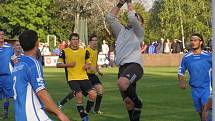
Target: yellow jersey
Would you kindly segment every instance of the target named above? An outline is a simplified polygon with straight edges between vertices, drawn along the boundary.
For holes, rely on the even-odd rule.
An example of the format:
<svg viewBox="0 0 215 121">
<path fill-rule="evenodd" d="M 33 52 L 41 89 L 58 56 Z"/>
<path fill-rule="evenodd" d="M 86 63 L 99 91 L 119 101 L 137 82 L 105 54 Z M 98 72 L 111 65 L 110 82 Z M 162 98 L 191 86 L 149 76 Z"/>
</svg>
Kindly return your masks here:
<svg viewBox="0 0 215 121">
<path fill-rule="evenodd" d="M 74 50 L 70 48 L 64 48 L 66 49 L 62 50 L 58 60 L 58 63 L 63 63 L 68 64 L 73 62 L 77 62 L 76 63 L 74 67 L 68 67 L 64 70 L 66 70 L 66 73 L 68 81 L 79 80 L 88 80 L 88 76 L 87 75 L 86 70 L 83 69 L 83 66 L 87 63 L 85 62 L 90 62 L 89 54 L 90 53 L 86 51 L 86 50 L 82 48 L 78 48 L 77 50 Z"/>
<path fill-rule="evenodd" d="M 98 50 L 95 50 L 89 47 L 88 47 L 85 49 L 89 52 L 91 64 L 91 67 L 97 68 L 98 54 Z M 95 71 L 87 70 L 87 73 L 91 74 L 95 74 L 96 72 Z"/>
</svg>

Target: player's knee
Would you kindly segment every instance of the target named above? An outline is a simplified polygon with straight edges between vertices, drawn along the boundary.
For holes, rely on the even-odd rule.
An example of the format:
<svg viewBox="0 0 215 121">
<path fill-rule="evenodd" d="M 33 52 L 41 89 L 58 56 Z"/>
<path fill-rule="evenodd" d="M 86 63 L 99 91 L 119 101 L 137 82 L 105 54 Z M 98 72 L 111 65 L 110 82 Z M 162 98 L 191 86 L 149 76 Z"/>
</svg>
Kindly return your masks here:
<svg viewBox="0 0 215 121">
<path fill-rule="evenodd" d="M 104 87 L 101 85 L 97 85 L 96 88 L 97 93 L 100 94 L 104 94 Z"/>
<path fill-rule="evenodd" d="M 133 109 L 135 105 L 131 99 L 127 97 L 124 99 L 124 102 L 127 109 L 128 110 L 132 110 Z"/>
<path fill-rule="evenodd" d="M 83 97 L 82 92 L 78 92 L 75 94 L 77 101 L 77 103 L 83 103 Z"/>
<path fill-rule="evenodd" d="M 120 78 L 118 81 L 118 85 L 120 90 L 122 91 L 126 91 L 129 86 L 130 83 L 128 79 L 126 78 Z"/>
<path fill-rule="evenodd" d="M 94 90 L 92 90 L 88 92 L 89 98 L 90 100 L 94 101 L 96 98 L 96 91 Z"/>
</svg>

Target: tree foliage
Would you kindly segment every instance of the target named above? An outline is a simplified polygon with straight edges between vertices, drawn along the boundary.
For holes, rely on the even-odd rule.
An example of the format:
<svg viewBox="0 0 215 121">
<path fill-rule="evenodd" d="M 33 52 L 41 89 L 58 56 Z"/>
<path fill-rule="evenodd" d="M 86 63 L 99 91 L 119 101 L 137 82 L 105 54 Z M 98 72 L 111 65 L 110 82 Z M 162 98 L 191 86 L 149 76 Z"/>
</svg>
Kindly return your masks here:
<svg viewBox="0 0 215 121">
<path fill-rule="evenodd" d="M 181 19 L 184 27 L 185 37 L 187 40 L 191 34 L 195 32 L 197 32 L 203 34 L 206 38 L 210 38 L 211 36 L 211 28 L 210 24 L 211 16 L 211 5 L 210 1 L 206 0 L 158 0 L 156 1 L 155 1 L 152 9 L 150 10 L 149 21 L 148 27 L 151 28 L 150 37 L 150 38 L 155 39 L 153 36 L 154 34 L 157 38 L 161 37 L 174 39 L 175 38 L 181 38 L 182 34 L 181 33 L 182 30 L 180 26 L 181 26 Z"/>
<path fill-rule="evenodd" d="M 3 0 L 0 4 L 0 28 L 7 29 L 7 34 L 9 38 L 15 38 L 23 31 L 27 29 L 31 29 L 38 32 L 41 40 L 45 41 L 47 35 L 56 35 L 59 40 L 64 40 L 68 39 L 68 35 L 74 30 L 75 22 L 75 17 L 81 5 L 87 12 L 86 18 L 88 19 L 88 28 L 89 34 L 96 33 L 99 37 L 100 41 L 101 40 L 105 39 L 109 41 L 109 44 L 114 44 L 114 40 L 110 34 L 112 33 L 105 21 L 104 16 L 110 11 L 112 7 L 116 5 L 117 0 L 48 0 L 41 0 L 37 1 L 33 0 Z M 176 38 L 181 38 L 182 34 L 181 21 L 184 28 L 185 38 L 187 38 L 194 32 L 198 32 L 202 34 L 207 38 L 211 38 L 211 23 L 210 25 L 211 17 L 211 5 L 210 1 L 206 0 L 155 0 L 155 1 L 151 10 L 146 12 L 143 6 L 144 2 L 136 3 L 134 4 L 135 10 L 139 13 L 144 17 L 145 37 L 145 41 L 149 42 L 157 40 L 162 37 L 171 39 Z M 120 14 L 120 19 L 123 24 L 126 24 L 127 20 L 127 14 L 126 10 L 122 10 Z"/>
</svg>

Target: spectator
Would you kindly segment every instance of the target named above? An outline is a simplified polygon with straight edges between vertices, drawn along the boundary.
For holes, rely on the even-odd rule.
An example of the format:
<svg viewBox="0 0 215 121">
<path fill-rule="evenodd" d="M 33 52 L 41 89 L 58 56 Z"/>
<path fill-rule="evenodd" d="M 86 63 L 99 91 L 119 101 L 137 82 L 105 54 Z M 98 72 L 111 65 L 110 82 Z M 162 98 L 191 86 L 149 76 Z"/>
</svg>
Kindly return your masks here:
<svg viewBox="0 0 215 121">
<path fill-rule="evenodd" d="M 212 39 L 208 39 L 210 40 L 208 41 L 206 51 L 211 52 L 212 52 Z"/>
<path fill-rule="evenodd" d="M 171 47 L 171 43 L 168 38 L 164 43 L 164 52 L 165 54 L 169 54 L 170 52 Z"/>
<path fill-rule="evenodd" d="M 148 54 L 155 54 L 156 50 L 155 43 L 153 41 L 152 43 L 149 47 L 148 52 Z"/>
<path fill-rule="evenodd" d="M 103 40 L 102 49 L 102 54 L 105 54 L 107 57 L 109 50 L 109 46 L 107 45 L 105 40 Z"/>
<path fill-rule="evenodd" d="M 51 52 L 50 52 L 48 44 L 45 44 L 43 49 L 41 53 L 42 53 L 42 55 L 46 56 L 47 55 L 51 55 Z"/>
<path fill-rule="evenodd" d="M 61 51 L 60 50 L 59 48 L 55 47 L 56 48 L 52 50 L 52 55 L 54 55 L 59 56 Z"/>
<path fill-rule="evenodd" d="M 37 49 L 36 53 L 36 57 L 35 57 L 38 62 L 43 65 L 43 56 L 41 54 L 40 49 Z"/>
<path fill-rule="evenodd" d="M 157 47 L 156 48 L 157 53 L 163 53 L 164 51 L 164 40 L 165 39 L 161 38 L 160 42 L 159 42 Z"/>
<path fill-rule="evenodd" d="M 148 48 L 147 44 L 144 43 L 144 40 L 141 44 L 141 52 L 142 54 L 147 53 L 147 48 Z"/>
<path fill-rule="evenodd" d="M 174 53 L 178 53 L 182 52 L 182 48 L 180 40 L 176 39 L 174 39 L 174 41 L 171 45 L 171 52 Z"/>
<path fill-rule="evenodd" d="M 65 49 L 67 44 L 66 41 L 62 41 L 60 45 L 59 43 L 59 49 L 61 50 Z"/>
</svg>

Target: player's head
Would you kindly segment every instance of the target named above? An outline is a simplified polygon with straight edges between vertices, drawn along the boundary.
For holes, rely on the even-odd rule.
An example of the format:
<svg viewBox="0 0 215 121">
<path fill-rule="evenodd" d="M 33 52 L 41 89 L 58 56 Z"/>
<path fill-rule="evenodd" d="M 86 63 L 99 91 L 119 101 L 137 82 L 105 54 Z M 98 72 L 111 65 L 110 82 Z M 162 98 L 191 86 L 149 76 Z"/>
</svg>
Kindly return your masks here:
<svg viewBox="0 0 215 121">
<path fill-rule="evenodd" d="M 16 52 L 17 53 L 21 53 L 22 51 L 22 49 L 19 41 L 18 40 L 14 42 L 13 46 Z"/>
<path fill-rule="evenodd" d="M 142 15 L 138 13 L 135 13 L 135 18 L 136 16 L 138 20 L 143 27 L 144 24 L 144 20 Z M 130 26 L 130 23 L 128 23 L 128 26 Z"/>
<path fill-rule="evenodd" d="M 69 38 L 71 47 L 74 48 L 78 48 L 79 46 L 80 41 L 79 36 L 77 33 L 71 33 Z"/>
<path fill-rule="evenodd" d="M 140 25 L 144 25 L 144 20 L 141 14 L 137 13 L 135 13 L 135 15 L 140 23 L 142 24 Z"/>
<path fill-rule="evenodd" d="M 27 30 L 23 32 L 19 37 L 20 44 L 22 48 L 24 51 L 25 52 L 32 51 L 30 50 L 35 50 L 36 53 L 38 47 L 39 47 L 38 35 L 37 32 L 36 32 L 32 30 Z"/>
<path fill-rule="evenodd" d="M 4 43 L 4 31 L 0 29 L 0 45 L 3 45 Z"/>
<path fill-rule="evenodd" d="M 94 35 L 91 35 L 88 41 L 89 42 L 89 46 L 95 49 L 97 48 L 98 40 L 97 39 L 97 35 L 93 34 Z"/>
<path fill-rule="evenodd" d="M 191 42 L 191 46 L 193 50 L 202 49 L 203 49 L 204 45 L 204 40 L 202 35 L 198 33 L 193 33 L 195 34 L 192 34 L 190 41 Z"/>
</svg>

